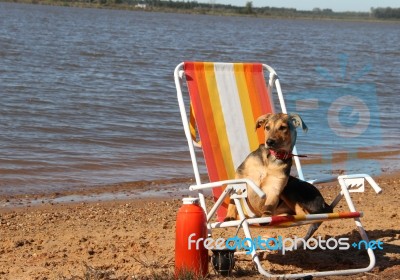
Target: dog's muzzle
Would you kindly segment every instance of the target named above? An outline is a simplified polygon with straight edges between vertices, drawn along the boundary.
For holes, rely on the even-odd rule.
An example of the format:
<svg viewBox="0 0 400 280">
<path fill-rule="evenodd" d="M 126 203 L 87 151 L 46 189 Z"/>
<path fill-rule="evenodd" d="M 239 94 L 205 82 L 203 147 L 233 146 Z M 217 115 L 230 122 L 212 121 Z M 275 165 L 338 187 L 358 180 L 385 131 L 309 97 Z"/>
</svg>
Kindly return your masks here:
<svg viewBox="0 0 400 280">
<path fill-rule="evenodd" d="M 276 140 L 272 139 L 267 139 L 267 141 L 265 143 L 267 147 L 274 147 L 276 144 Z"/>
</svg>

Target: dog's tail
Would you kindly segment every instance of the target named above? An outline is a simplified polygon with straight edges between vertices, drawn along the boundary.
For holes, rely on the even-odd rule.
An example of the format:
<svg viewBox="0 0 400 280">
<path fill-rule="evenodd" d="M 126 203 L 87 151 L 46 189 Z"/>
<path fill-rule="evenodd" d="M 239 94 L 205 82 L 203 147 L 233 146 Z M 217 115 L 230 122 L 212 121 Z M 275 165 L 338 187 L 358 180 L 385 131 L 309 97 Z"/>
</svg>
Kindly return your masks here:
<svg viewBox="0 0 400 280">
<path fill-rule="evenodd" d="M 328 204 L 325 201 L 322 196 L 316 196 L 313 201 L 309 201 L 308 203 L 305 203 L 305 207 L 310 214 L 333 213 L 333 208 Z"/>
</svg>

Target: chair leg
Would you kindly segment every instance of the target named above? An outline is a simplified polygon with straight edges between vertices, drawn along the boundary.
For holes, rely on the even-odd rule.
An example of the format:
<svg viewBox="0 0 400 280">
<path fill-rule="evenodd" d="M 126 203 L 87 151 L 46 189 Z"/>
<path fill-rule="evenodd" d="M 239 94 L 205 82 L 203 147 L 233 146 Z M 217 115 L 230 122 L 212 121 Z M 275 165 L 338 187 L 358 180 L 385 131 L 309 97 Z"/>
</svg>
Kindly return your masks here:
<svg viewBox="0 0 400 280">
<path fill-rule="evenodd" d="M 242 224 L 243 230 L 246 237 L 250 240 L 252 240 L 252 236 L 250 230 L 248 222 L 244 219 L 246 218 L 244 213 L 240 202 L 239 199 L 234 199 L 235 204 L 237 208 L 238 213 L 240 220 L 244 220 Z M 271 279 L 274 275 L 267 272 L 263 267 L 260 260 L 255 248 L 251 248 L 251 254 L 253 262 L 255 263 L 259 273 Z"/>
<path fill-rule="evenodd" d="M 260 274 L 270 279 L 272 278 L 283 279 L 294 279 L 310 277 L 317 276 L 331 276 L 348 275 L 366 272 L 371 270 L 375 265 L 376 261 L 374 251 L 370 248 L 367 249 L 367 253 L 369 257 L 369 265 L 363 268 L 350 269 L 346 269 L 326 271 L 321 271 L 301 273 L 285 274 L 273 274 L 266 271 L 263 267 L 260 260 L 255 248 L 252 248 L 251 253 L 252 259 L 256 266 Z M 234 199 L 238 212 L 240 218 L 244 220 L 242 224 L 243 230 L 246 237 L 250 240 L 252 240 L 249 224 L 245 219 L 245 215 L 238 199 Z M 360 218 L 354 218 L 354 221 L 357 228 L 362 239 L 368 244 L 369 240 L 366 232 L 361 223 Z M 306 235 L 305 240 L 309 239 L 312 236 L 322 223 L 322 222 L 311 225 Z M 350 202 L 350 209 L 355 210 L 354 206 Z"/>
</svg>

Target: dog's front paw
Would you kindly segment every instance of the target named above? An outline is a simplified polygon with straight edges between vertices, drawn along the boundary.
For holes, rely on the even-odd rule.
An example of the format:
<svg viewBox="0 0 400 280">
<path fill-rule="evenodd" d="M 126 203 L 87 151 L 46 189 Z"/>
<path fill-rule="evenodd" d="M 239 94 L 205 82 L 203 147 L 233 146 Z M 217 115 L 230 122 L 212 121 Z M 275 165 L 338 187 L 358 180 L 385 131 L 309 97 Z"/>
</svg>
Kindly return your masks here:
<svg viewBox="0 0 400 280">
<path fill-rule="evenodd" d="M 262 212 L 264 213 L 260 216 L 263 217 L 261 218 L 268 217 L 272 216 L 272 213 L 270 212 Z M 260 226 L 266 226 L 270 223 L 260 223 Z"/>
<path fill-rule="evenodd" d="M 272 212 L 270 211 L 264 211 L 261 217 L 268 217 L 272 216 Z"/>
<path fill-rule="evenodd" d="M 226 218 L 225 216 L 224 222 L 236 220 L 234 217 L 228 216 Z"/>
<path fill-rule="evenodd" d="M 261 210 L 262 210 L 262 217 L 268 217 L 273 215 L 273 207 L 268 205 L 264 205 Z"/>
</svg>

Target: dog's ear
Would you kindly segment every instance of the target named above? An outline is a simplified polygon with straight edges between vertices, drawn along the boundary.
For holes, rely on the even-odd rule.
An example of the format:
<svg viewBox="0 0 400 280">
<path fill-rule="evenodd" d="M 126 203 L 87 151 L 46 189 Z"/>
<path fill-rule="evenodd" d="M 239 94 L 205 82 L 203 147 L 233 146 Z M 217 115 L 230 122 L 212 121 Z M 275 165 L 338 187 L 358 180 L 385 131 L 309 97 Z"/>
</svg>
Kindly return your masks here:
<svg viewBox="0 0 400 280">
<path fill-rule="evenodd" d="M 298 114 L 289 114 L 289 120 L 293 125 L 295 128 L 300 127 L 302 128 L 304 132 L 306 132 L 308 131 L 308 127 L 307 126 L 302 119 Z"/>
<path fill-rule="evenodd" d="M 263 126 L 264 123 L 268 121 L 269 117 L 273 114 L 267 114 L 260 116 L 256 121 L 255 126 L 255 130 L 256 130 L 262 126 Z"/>
</svg>

